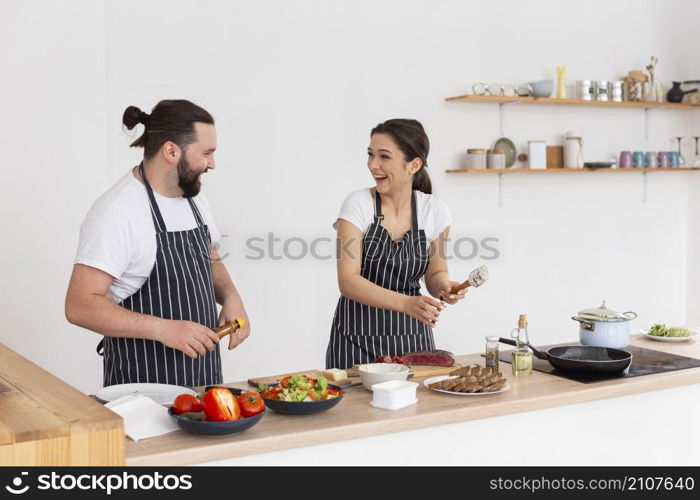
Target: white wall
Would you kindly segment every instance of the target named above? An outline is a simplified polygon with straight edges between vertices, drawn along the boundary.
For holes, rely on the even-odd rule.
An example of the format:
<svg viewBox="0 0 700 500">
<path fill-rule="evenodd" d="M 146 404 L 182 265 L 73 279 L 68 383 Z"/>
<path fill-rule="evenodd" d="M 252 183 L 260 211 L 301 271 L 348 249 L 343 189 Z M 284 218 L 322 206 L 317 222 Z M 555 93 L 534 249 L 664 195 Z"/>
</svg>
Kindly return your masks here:
<svg viewBox="0 0 700 500">
<path fill-rule="evenodd" d="M 0 341 L 87 392 L 101 385 L 101 361 L 93 352 L 99 337 L 65 322 L 63 301 L 81 220 L 94 199 L 140 158 L 141 151 L 127 148 L 132 138 L 121 130 L 121 113 L 131 103 L 148 110 L 161 98 L 189 98 L 214 114 L 219 138 L 218 169 L 208 176 L 205 189 L 225 239 L 226 263 L 246 302 L 253 327 L 252 335 L 239 349 L 224 354 L 225 379 L 234 380 L 283 371 L 321 367 L 337 295 L 334 260 L 247 260 L 246 239 L 274 233 L 279 239 L 333 237 L 331 224 L 346 193 L 372 183 L 364 164 L 370 127 L 393 116 L 421 119 L 431 138 L 430 170 L 437 195 L 448 203 L 454 216 L 453 237 L 498 237 L 499 259 L 487 262 L 493 279 L 460 305 L 445 312 L 436 334 L 437 346 L 460 353 L 482 350 L 484 334 L 508 333 L 521 312 L 529 313 L 533 343 L 575 340 L 578 329 L 569 317 L 580 309 L 597 306 L 604 297 L 612 308 L 638 311 L 637 329 L 659 320 L 680 324 L 691 319 L 693 280 L 700 272 L 687 257 L 700 247 L 688 233 L 699 224 L 688 184 L 699 173 L 650 173 L 647 201 L 642 202 L 643 174 L 510 175 L 504 178 L 503 207 L 498 207 L 496 175 L 447 175 L 444 170 L 459 166 L 464 148 L 488 146 L 498 135 L 498 106 L 446 103 L 443 98 L 469 92 L 473 81 L 516 83 L 555 76 L 555 65 L 568 65 L 568 80 L 618 78 L 631 69 L 643 69 L 651 55 L 659 56 L 659 79 L 697 79 L 700 67 L 690 47 L 697 40 L 692 19 L 700 8 L 684 1 L 499 2 L 429 1 L 280 1 L 257 2 L 115 1 L 25 2 L 0 0 L 0 90 L 4 104 L 0 132 L 10 185 L 3 195 L 2 298 Z M 651 111 L 650 140 L 644 141 L 643 111 L 516 106 L 506 108 L 506 134 L 522 149 L 531 138 L 557 143 L 566 130 L 579 130 L 585 139 L 587 160 L 606 159 L 624 149 L 671 149 L 673 135 L 700 135 L 696 112 Z M 462 280 L 481 260 L 451 261 L 454 278 Z"/>
</svg>

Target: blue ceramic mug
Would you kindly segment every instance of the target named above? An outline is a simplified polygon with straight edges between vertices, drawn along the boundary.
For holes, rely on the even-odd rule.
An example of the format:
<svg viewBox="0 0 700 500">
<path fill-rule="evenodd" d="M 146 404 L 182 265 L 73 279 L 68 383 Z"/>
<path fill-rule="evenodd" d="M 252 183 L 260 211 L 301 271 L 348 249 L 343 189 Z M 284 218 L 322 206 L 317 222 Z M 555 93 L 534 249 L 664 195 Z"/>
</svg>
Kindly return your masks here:
<svg viewBox="0 0 700 500">
<path fill-rule="evenodd" d="M 676 151 L 670 151 L 669 154 L 669 159 L 670 167 L 675 168 L 679 167 L 680 165 L 680 156 L 678 152 Z"/>
<path fill-rule="evenodd" d="M 644 168 L 646 165 L 644 152 L 640 151 L 635 151 L 633 154 L 633 167 L 636 168 Z"/>
</svg>

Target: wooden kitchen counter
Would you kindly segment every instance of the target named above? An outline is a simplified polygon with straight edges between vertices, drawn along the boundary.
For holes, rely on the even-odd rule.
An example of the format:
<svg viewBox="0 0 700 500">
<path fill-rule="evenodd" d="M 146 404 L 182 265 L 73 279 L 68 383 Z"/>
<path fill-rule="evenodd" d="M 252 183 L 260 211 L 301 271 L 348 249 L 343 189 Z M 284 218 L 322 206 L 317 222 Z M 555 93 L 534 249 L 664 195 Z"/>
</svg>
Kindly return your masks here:
<svg viewBox="0 0 700 500">
<path fill-rule="evenodd" d="M 122 418 L 96 401 L 0 343 L 0 465 L 7 466 L 124 465 L 124 435 Z"/>
<path fill-rule="evenodd" d="M 547 408 L 700 383 L 700 368 L 695 368 L 589 384 L 585 384 L 535 371 L 531 377 L 516 379 L 510 374 L 510 366 L 506 365 L 503 371 L 511 386 L 510 390 L 500 394 L 485 396 L 463 397 L 430 391 L 422 386 L 422 379 L 410 379 L 420 383 L 417 393 L 418 404 L 395 412 L 370 407 L 371 393 L 360 387 L 349 388 L 341 402 L 331 410 L 317 415 L 299 417 L 277 414 L 271 411 L 254 427 L 238 435 L 219 437 L 198 436 L 179 431 L 137 442 L 126 440 L 126 461 L 128 465 L 177 465 L 208 462 L 223 459 L 409 430 Z M 632 345 L 700 359 L 700 344 L 695 341 L 680 343 L 666 343 L 633 336 Z M 483 358 L 478 354 L 457 357 L 461 364 L 477 363 L 483 365 Z M 242 388 L 250 387 L 244 382 L 227 385 Z"/>
</svg>

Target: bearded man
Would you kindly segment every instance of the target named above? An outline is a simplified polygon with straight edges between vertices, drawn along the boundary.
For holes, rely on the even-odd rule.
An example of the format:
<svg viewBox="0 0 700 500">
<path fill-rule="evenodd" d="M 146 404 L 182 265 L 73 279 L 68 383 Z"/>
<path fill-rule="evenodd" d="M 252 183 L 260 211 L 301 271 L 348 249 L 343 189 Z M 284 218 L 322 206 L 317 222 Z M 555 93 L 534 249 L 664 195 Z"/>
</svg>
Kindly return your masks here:
<svg viewBox="0 0 700 500">
<path fill-rule="evenodd" d="M 143 123 L 144 133 L 130 146 L 144 148 L 143 161 L 124 175 L 94 203 L 81 226 L 78 248 L 66 297 L 65 310 L 68 321 L 102 335 L 97 351 L 103 356 L 103 386 L 128 383 L 157 383 L 193 386 L 218 384 L 223 382 L 218 336 L 212 328 L 241 317 L 246 324 L 229 337 L 228 348 L 233 349 L 249 336 L 250 324 L 242 300 L 216 250 L 221 237 L 212 217 L 208 202 L 200 192 L 202 174 L 215 169 L 216 132 L 213 118 L 206 110 L 187 100 L 162 100 L 148 114 L 133 105 L 125 110 L 122 120 L 128 130 Z"/>
</svg>

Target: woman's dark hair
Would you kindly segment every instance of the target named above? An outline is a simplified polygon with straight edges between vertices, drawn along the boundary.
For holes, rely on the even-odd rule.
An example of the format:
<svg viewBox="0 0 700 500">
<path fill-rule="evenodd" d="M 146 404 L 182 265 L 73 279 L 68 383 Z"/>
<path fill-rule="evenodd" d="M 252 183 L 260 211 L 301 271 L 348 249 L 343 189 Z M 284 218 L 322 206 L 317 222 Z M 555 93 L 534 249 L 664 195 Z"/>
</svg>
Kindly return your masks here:
<svg viewBox="0 0 700 500">
<path fill-rule="evenodd" d="M 144 133 L 132 143 L 130 147 L 144 147 L 144 158 L 153 158 L 166 141 L 172 141 L 184 150 L 190 144 L 196 141 L 196 136 L 194 124 L 198 122 L 214 125 L 214 120 L 210 113 L 190 101 L 184 100 L 161 100 L 152 110 L 150 115 L 144 112 L 135 106 L 130 106 L 124 111 L 122 119 L 124 125 L 129 130 L 133 129 L 138 123 L 144 124 Z"/>
<path fill-rule="evenodd" d="M 411 119 L 391 119 L 377 125 L 372 130 L 370 136 L 380 133 L 391 136 L 403 154 L 406 162 L 409 162 L 416 158 L 420 158 L 422 162 L 421 168 L 414 176 L 412 185 L 412 189 L 421 191 L 427 194 L 432 194 L 432 186 L 428 172 L 426 171 L 427 163 L 427 158 L 429 151 L 429 140 L 422 125 L 419 121 Z"/>
</svg>

